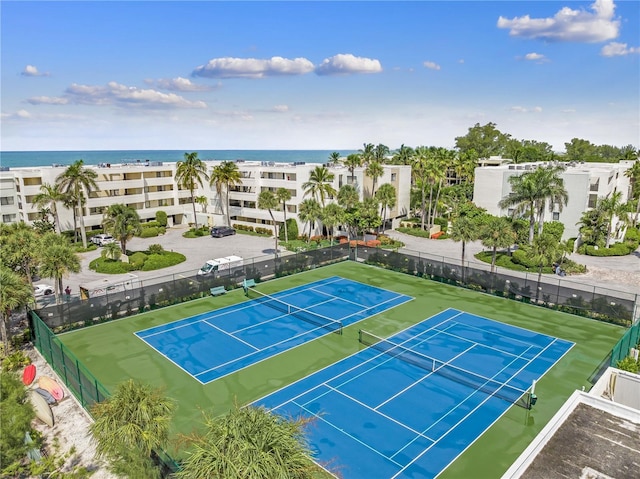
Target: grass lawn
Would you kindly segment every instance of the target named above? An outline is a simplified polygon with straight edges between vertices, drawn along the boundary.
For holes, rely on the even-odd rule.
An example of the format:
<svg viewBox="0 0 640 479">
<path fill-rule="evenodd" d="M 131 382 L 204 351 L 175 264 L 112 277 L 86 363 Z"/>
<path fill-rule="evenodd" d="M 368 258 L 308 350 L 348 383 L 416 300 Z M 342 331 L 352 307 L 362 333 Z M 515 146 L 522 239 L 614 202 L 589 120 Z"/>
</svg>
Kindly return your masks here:
<svg viewBox="0 0 640 479">
<path fill-rule="evenodd" d="M 118 383 L 131 377 L 166 389 L 167 395 L 177 400 L 179 405 L 173 427 L 174 433 L 187 433 L 197 428 L 201 421 L 201 409 L 216 414 L 225 413 L 234 401 L 244 405 L 360 350 L 357 331 L 363 328 L 382 336 L 388 336 L 450 307 L 574 342 L 575 346 L 537 385 L 538 404 L 530 411 L 514 406 L 438 477 L 444 479 L 466 477 L 500 477 L 575 389 L 591 387 L 589 380 L 625 330 L 620 327 L 451 286 L 354 262 L 348 261 L 259 284 L 257 289 L 271 293 L 335 275 L 413 296 L 414 300 L 345 328 L 342 336 L 331 334 L 283 353 L 206 385 L 201 384 L 135 337 L 134 332 L 247 300 L 239 289 L 222 296 L 205 298 L 59 335 L 61 340 L 93 373 L 111 391 Z"/>
</svg>

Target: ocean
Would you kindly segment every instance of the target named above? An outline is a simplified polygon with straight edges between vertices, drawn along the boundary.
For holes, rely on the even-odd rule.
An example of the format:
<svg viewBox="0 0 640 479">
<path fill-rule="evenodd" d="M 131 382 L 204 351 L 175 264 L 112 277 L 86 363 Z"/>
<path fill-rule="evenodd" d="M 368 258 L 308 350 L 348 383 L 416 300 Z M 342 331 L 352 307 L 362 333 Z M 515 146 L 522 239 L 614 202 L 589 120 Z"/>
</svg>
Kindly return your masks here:
<svg viewBox="0 0 640 479">
<path fill-rule="evenodd" d="M 103 151 L 0 151 L 0 167 L 4 168 L 21 167 L 33 167 L 59 165 L 67 166 L 80 159 L 84 160 L 85 164 L 94 165 L 102 163 L 133 163 L 149 161 L 154 162 L 160 161 L 173 162 L 183 160 L 185 152 L 197 152 L 200 159 L 205 160 L 251 160 L 255 161 L 327 163 L 332 152 L 337 151 L 342 156 L 357 152 L 353 150 L 188 150 L 107 150 Z"/>
</svg>

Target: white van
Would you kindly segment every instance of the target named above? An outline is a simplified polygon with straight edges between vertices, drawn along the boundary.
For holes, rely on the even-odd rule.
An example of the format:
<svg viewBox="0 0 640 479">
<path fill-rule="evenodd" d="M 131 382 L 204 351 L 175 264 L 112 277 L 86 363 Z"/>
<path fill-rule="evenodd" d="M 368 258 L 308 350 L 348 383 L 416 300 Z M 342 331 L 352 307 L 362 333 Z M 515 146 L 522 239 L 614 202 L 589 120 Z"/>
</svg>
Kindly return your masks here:
<svg viewBox="0 0 640 479">
<path fill-rule="evenodd" d="M 220 258 L 209 260 L 203 265 L 197 273 L 198 276 L 213 275 L 224 272 L 228 272 L 235 269 L 243 267 L 243 258 L 238 256 L 229 256 Z"/>
</svg>

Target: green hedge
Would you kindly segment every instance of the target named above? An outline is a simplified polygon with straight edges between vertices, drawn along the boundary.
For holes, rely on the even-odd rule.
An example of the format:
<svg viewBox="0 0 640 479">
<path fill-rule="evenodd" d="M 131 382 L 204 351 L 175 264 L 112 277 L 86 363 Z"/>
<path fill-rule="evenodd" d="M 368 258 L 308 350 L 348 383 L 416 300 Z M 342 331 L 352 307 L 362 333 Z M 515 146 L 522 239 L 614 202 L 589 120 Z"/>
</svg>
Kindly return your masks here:
<svg viewBox="0 0 640 479">
<path fill-rule="evenodd" d="M 180 253 L 172 252 L 166 252 L 151 254 L 148 252 L 129 252 L 129 263 L 103 258 L 98 258 L 90 263 L 90 269 L 99 273 L 112 274 L 120 274 L 138 270 L 149 271 L 160 269 L 175 265 L 186 261 L 186 257 Z"/>
<path fill-rule="evenodd" d="M 419 228 L 412 228 L 398 227 L 400 228 L 396 228 L 396 231 L 414 236 L 418 237 L 429 238 L 430 238 L 430 234 L 429 231 L 426 231 Z"/>
<path fill-rule="evenodd" d="M 583 245 L 579 248 L 578 252 L 582 254 L 601 257 L 614 256 L 624 256 L 630 254 L 636 250 L 639 245 L 637 241 L 629 241 L 627 242 L 617 243 L 612 245 L 608 248 L 601 247 L 596 249 L 596 247 L 592 245 Z"/>
</svg>

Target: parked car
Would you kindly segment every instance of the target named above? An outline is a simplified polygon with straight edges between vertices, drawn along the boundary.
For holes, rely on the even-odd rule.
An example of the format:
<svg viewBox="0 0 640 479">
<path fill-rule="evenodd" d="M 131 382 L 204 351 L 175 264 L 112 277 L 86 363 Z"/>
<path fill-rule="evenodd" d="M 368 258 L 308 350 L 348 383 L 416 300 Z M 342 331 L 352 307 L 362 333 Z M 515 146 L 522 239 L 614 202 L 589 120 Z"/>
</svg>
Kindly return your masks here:
<svg viewBox="0 0 640 479">
<path fill-rule="evenodd" d="M 112 235 L 106 234 L 99 234 L 92 237 L 91 240 L 93 243 L 99 246 L 103 246 L 107 244 L 113 243 L 115 240 Z"/>
<path fill-rule="evenodd" d="M 53 286 L 45 284 L 37 284 L 33 286 L 34 290 L 34 296 L 36 297 L 47 296 L 54 294 L 55 290 Z"/>
<path fill-rule="evenodd" d="M 236 234 L 236 230 L 234 228 L 226 226 L 221 226 L 217 227 L 212 227 L 210 231 L 212 237 L 216 237 L 218 238 L 231 235 L 235 235 Z"/>
</svg>

